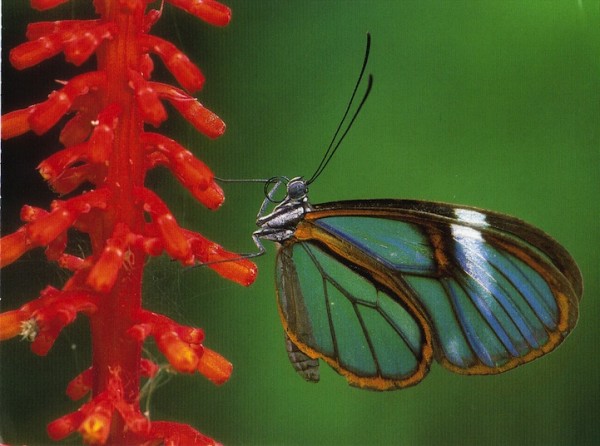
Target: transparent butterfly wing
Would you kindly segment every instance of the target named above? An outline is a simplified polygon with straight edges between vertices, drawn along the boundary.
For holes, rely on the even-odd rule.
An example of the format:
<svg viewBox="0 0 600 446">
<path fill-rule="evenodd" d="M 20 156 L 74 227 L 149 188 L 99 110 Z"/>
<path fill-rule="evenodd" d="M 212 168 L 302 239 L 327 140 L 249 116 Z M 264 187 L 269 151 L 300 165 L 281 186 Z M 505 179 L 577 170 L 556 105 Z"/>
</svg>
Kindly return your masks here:
<svg viewBox="0 0 600 446">
<path fill-rule="evenodd" d="M 517 219 L 478 209 L 436 203 L 399 200 L 343 202 L 316 206 L 297 227 L 294 237 L 284 243 L 277 260 L 277 284 L 280 313 L 289 338 L 310 357 L 323 359 L 355 385 L 377 389 L 405 387 L 419 382 L 427 372 L 432 355 L 446 367 L 459 373 L 474 374 L 498 373 L 529 361 L 555 348 L 575 325 L 582 286 L 579 270 L 564 248 L 541 231 Z"/>
</svg>

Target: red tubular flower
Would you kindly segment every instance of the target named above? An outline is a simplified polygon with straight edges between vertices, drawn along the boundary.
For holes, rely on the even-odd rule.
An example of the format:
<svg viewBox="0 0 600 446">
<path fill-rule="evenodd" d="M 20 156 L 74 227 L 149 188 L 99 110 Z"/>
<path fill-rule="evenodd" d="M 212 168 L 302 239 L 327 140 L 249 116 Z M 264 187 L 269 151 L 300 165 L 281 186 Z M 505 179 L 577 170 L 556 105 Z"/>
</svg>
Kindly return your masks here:
<svg viewBox="0 0 600 446">
<path fill-rule="evenodd" d="M 200 360 L 197 368 L 199 372 L 205 376 L 215 384 L 220 385 L 226 382 L 231 375 L 233 368 L 232 364 L 216 352 L 205 347 L 204 352 Z"/>
<path fill-rule="evenodd" d="M 141 38 L 142 45 L 158 55 L 169 70 L 183 87 L 190 92 L 194 92 L 200 90 L 204 83 L 204 77 L 199 68 L 194 65 L 185 54 L 178 49 L 171 43 L 154 36 L 146 35 Z"/>
<path fill-rule="evenodd" d="M 29 123 L 31 130 L 40 135 L 45 133 L 57 123 L 63 115 L 69 111 L 73 103 L 77 97 L 87 94 L 90 90 L 99 88 L 105 86 L 106 82 L 106 77 L 104 73 L 100 72 L 92 72 L 77 76 L 66 83 L 63 89 L 51 93 L 47 101 L 41 103 L 36 105 L 29 117 Z"/>
<path fill-rule="evenodd" d="M 224 26 L 228 24 L 231 19 L 231 10 L 227 7 L 213 0 L 167 0 L 172 4 L 200 18 L 213 25 L 220 26 Z"/>
<path fill-rule="evenodd" d="M 206 108 L 196 100 L 180 89 L 164 84 L 154 82 L 150 82 L 150 84 L 160 97 L 169 101 L 181 114 L 188 121 L 200 132 L 211 138 L 215 138 L 221 136 L 225 130 L 225 123 L 215 114 Z"/>
<path fill-rule="evenodd" d="M 54 261 L 73 274 L 61 288 L 46 287 L 37 298 L 19 308 L 0 313 L 0 341 L 20 336 L 30 341 L 33 353 L 46 355 L 63 329 L 81 313 L 90 319 L 93 354 L 92 364 L 69 383 L 65 392 L 75 401 L 91 393 L 90 399 L 77 410 L 48 424 L 48 436 L 58 441 L 77 431 L 86 444 L 177 445 L 217 445 L 188 425 L 148 420 L 139 407 L 141 377 L 154 377 L 160 366 L 141 356 L 144 340 L 151 335 L 173 370 L 186 373 L 198 372 L 216 384 L 222 384 L 231 376 L 232 366 L 223 356 L 203 346 L 204 332 L 198 328 L 181 325 L 166 316 L 144 310 L 141 301 L 143 272 L 148 256 L 166 254 L 186 265 L 204 264 L 224 277 L 248 287 L 256 278 L 256 265 L 196 233 L 182 228 L 166 204 L 143 184 L 148 171 L 157 166 L 166 166 L 181 184 L 203 205 L 216 210 L 225 200 L 211 170 L 178 142 L 156 133 L 144 132 L 146 123 L 157 127 L 168 117 L 162 101 L 168 101 L 195 128 L 210 138 L 219 137 L 226 129 L 223 121 L 189 94 L 201 89 L 205 81 L 202 72 L 174 44 L 148 34 L 163 12 L 148 8 L 149 0 L 93 0 L 98 20 L 63 20 L 30 24 L 27 29 L 27 41 L 12 50 L 8 59 L 20 71 L 63 52 L 66 61 L 78 67 L 95 54 L 97 69 L 60 82 L 60 88 L 50 93 L 47 100 L 2 116 L 2 139 L 13 138 L 30 131 L 41 135 L 62 121 L 60 140 L 64 147 L 41 162 L 37 169 L 53 190 L 67 196 L 53 202 L 48 210 L 26 205 L 21 210 L 22 227 L 0 239 L 0 267 L 10 265 L 31 248 L 43 247 L 48 261 Z M 230 21 L 231 10 L 214 0 L 166 0 L 213 25 L 223 26 Z M 154 66 L 150 54 L 158 56 L 183 89 L 150 80 Z M 69 253 L 68 237 L 73 230 L 85 234 L 91 245 L 85 256 Z M 66 0 L 30 0 L 34 9 L 45 10 L 62 4 Z"/>
</svg>

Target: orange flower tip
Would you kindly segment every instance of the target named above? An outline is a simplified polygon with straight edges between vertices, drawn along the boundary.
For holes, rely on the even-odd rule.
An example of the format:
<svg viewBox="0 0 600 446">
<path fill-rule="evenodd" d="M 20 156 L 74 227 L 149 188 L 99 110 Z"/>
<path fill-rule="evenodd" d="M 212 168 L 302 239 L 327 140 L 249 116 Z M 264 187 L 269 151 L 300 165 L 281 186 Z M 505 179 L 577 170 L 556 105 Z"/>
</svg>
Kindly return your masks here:
<svg viewBox="0 0 600 446">
<path fill-rule="evenodd" d="M 122 265 L 123 264 L 124 254 L 122 249 L 112 246 L 108 246 L 104 250 L 99 259 L 90 272 L 86 281 L 86 282 L 90 287 L 99 292 L 106 293 L 112 289 L 118 277 L 119 272 Z"/>
<path fill-rule="evenodd" d="M 24 335 L 23 325 L 28 322 L 29 313 L 21 310 L 12 310 L 0 313 L 0 341 L 10 339 L 19 335 L 24 336 L 25 339 L 29 337 Z"/>
<path fill-rule="evenodd" d="M 222 356 L 216 352 L 205 347 L 203 355 L 202 355 L 198 364 L 198 371 L 216 385 L 223 385 L 230 377 L 233 370 L 233 365 Z"/>
<path fill-rule="evenodd" d="M 184 261 L 189 261 L 192 255 L 190 246 L 187 239 L 181 230 L 172 214 L 169 213 L 158 216 L 156 222 L 162 237 L 166 251 L 174 258 Z"/>
<path fill-rule="evenodd" d="M 184 115 L 195 128 L 210 138 L 214 139 L 222 135 L 226 129 L 226 125 L 216 114 L 204 107 L 198 102 L 194 102 L 189 105 L 189 109 Z"/>
<path fill-rule="evenodd" d="M 256 279 L 258 272 L 257 266 L 252 262 L 244 259 L 240 260 L 229 260 L 224 259 L 222 260 L 216 260 L 212 263 L 208 262 L 206 265 L 223 277 L 244 286 L 250 286 Z"/>
<path fill-rule="evenodd" d="M 81 424 L 78 429 L 85 443 L 92 445 L 100 445 L 105 444 L 110 432 L 110 425 L 111 419 L 110 414 L 106 414 L 102 412 L 96 412 L 88 416 Z"/>
<path fill-rule="evenodd" d="M 157 343 L 158 346 L 175 370 L 184 373 L 193 373 L 197 368 L 199 360 L 198 356 L 194 350 L 186 343 L 180 340 L 180 339 L 175 332 L 167 332 L 158 336 Z"/>
<path fill-rule="evenodd" d="M 207 188 L 203 189 L 196 187 L 190 189 L 190 190 L 195 198 L 210 210 L 215 210 L 219 208 L 224 202 L 225 198 L 223 191 L 217 183 L 212 181 Z"/>
</svg>

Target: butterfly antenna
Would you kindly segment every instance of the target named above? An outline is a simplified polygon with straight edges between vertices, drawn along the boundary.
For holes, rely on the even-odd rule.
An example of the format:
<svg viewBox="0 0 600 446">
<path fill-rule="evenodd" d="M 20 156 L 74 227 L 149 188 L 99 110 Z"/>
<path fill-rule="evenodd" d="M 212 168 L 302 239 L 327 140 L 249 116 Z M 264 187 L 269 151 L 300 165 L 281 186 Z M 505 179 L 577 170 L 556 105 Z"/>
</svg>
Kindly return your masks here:
<svg viewBox="0 0 600 446">
<path fill-rule="evenodd" d="M 350 122 L 337 142 L 335 142 L 339 134 L 350 111 L 360 84 L 364 76 L 370 53 L 371 39 L 370 33 L 367 33 L 367 40 L 364 58 L 360 73 L 349 101 L 343 116 L 319 165 L 312 176 L 306 183 L 309 184 L 316 180 L 316 179 L 323 171 L 335 153 L 354 122 L 366 100 L 371 90 L 373 79 L 372 75 L 369 75 L 367 89 L 361 101 Z"/>
</svg>

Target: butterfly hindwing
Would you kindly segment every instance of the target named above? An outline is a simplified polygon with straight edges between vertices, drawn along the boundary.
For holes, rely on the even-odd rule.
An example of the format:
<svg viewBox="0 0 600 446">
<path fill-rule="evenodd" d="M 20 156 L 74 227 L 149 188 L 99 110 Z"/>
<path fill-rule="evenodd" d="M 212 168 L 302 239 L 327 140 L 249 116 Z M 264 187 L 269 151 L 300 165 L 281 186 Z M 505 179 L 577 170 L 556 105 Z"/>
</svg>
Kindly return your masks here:
<svg viewBox="0 0 600 446">
<path fill-rule="evenodd" d="M 498 373 L 534 359 L 557 346 L 574 326 L 581 289 L 579 270 L 565 249 L 541 231 L 512 217 L 473 208 L 403 200 L 372 200 L 317 205 L 297 227 L 294 237 L 286 241 L 279 252 L 277 266 L 279 306 L 286 331 L 292 341 L 311 358 L 323 358 L 354 384 L 379 389 L 403 387 L 417 383 L 426 374 L 433 350 L 437 360 L 446 367 L 459 373 L 476 374 Z"/>
<path fill-rule="evenodd" d="M 286 332 L 292 341 L 309 356 L 323 359 L 345 376 L 352 385 L 379 389 L 403 387 L 417 383 L 427 372 L 432 355 L 430 334 L 424 331 L 424 325 L 419 323 L 413 309 L 398 305 L 389 291 L 376 286 L 369 279 L 324 251 L 314 243 L 295 243 L 283 248 L 279 251 L 277 263 L 277 276 L 279 307 Z"/>
</svg>

